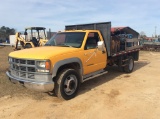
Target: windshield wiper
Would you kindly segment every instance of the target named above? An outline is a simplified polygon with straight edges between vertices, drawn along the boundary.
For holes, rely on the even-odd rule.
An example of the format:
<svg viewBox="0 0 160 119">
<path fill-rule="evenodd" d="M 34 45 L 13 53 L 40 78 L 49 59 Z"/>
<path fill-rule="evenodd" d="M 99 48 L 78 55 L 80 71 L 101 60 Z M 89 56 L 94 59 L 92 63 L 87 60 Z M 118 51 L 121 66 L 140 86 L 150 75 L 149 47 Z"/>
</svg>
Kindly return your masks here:
<svg viewBox="0 0 160 119">
<path fill-rule="evenodd" d="M 57 45 L 59 46 L 64 47 L 73 47 L 73 46 L 65 44 L 61 45 Z"/>
<path fill-rule="evenodd" d="M 64 45 L 64 46 L 69 47 L 73 47 L 73 46 L 65 44 Z"/>
</svg>

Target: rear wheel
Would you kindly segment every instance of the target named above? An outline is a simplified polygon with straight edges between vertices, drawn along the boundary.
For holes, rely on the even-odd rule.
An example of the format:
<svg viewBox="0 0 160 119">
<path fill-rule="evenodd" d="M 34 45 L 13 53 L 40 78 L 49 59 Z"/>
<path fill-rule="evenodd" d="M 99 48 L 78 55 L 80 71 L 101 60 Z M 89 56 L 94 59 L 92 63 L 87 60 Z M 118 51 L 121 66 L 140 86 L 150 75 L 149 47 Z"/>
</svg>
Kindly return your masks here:
<svg viewBox="0 0 160 119">
<path fill-rule="evenodd" d="M 32 48 L 31 44 L 27 44 L 23 47 L 26 48 Z"/>
<path fill-rule="evenodd" d="M 78 91 L 79 85 L 79 79 L 80 77 L 78 73 L 73 69 L 65 69 L 61 71 L 58 76 L 55 83 L 55 87 L 54 91 L 57 96 L 62 99 L 67 100 L 71 99 L 75 97 Z"/>
<path fill-rule="evenodd" d="M 123 70 L 125 71 L 123 72 L 130 73 L 133 71 L 134 65 L 134 60 L 132 56 L 129 56 L 128 59 L 126 66 L 124 66 Z"/>
</svg>

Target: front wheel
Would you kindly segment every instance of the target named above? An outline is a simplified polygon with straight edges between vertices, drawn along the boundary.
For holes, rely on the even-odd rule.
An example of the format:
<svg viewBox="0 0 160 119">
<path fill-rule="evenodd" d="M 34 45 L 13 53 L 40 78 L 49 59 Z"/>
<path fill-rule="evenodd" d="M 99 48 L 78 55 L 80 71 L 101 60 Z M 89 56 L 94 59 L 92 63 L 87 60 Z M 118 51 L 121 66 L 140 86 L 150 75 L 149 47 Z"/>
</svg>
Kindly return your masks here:
<svg viewBox="0 0 160 119">
<path fill-rule="evenodd" d="M 55 87 L 54 91 L 57 96 L 62 99 L 67 100 L 71 99 L 75 97 L 78 91 L 79 85 L 79 81 L 80 77 L 78 73 L 73 69 L 65 69 L 61 71 L 58 76 L 55 82 Z"/>
<path fill-rule="evenodd" d="M 128 59 L 128 61 L 125 67 L 123 68 L 124 72 L 129 73 L 131 73 L 133 71 L 134 65 L 134 60 L 132 56 L 129 56 Z"/>
</svg>

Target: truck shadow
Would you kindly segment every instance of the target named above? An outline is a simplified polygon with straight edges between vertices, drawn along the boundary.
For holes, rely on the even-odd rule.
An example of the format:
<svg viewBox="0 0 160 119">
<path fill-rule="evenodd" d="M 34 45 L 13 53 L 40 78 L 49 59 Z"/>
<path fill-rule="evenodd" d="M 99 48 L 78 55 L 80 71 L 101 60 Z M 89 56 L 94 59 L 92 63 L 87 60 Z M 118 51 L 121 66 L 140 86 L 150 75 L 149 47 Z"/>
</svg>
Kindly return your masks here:
<svg viewBox="0 0 160 119">
<path fill-rule="evenodd" d="M 120 69 L 119 70 L 117 66 L 112 66 L 107 68 L 108 72 L 107 74 L 101 76 L 87 81 L 81 84 L 78 95 L 84 94 L 85 93 L 95 88 L 96 87 L 97 87 L 103 84 L 115 79 L 117 77 L 126 73 L 122 72 Z M 144 67 L 150 63 L 150 61 L 149 63 L 146 59 L 146 61 L 141 61 L 135 62 L 134 67 L 133 73 L 134 72 Z"/>
</svg>

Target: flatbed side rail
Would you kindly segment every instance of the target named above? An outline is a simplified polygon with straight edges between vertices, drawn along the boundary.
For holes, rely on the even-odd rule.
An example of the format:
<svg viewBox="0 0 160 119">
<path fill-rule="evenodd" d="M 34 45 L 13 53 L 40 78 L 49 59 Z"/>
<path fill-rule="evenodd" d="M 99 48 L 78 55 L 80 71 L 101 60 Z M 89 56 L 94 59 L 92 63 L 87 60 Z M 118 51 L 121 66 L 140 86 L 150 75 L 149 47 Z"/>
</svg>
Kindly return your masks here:
<svg viewBox="0 0 160 119">
<path fill-rule="evenodd" d="M 112 54 L 112 57 L 115 57 L 126 54 L 138 51 L 140 50 L 140 48 L 136 48 L 136 49 L 129 50 L 117 52 L 117 53 Z"/>
</svg>

